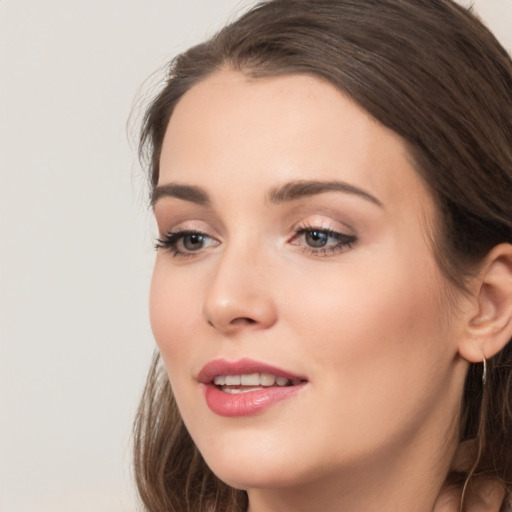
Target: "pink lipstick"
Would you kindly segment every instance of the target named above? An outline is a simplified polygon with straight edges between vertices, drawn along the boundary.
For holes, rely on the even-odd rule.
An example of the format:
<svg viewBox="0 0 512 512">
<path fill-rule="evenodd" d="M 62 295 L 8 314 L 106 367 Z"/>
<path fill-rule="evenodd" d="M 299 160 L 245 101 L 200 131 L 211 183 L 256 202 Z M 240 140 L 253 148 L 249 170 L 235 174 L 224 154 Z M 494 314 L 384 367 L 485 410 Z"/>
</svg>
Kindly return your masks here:
<svg viewBox="0 0 512 512">
<path fill-rule="evenodd" d="M 303 388 L 307 381 L 304 377 L 267 364 L 247 359 L 243 359 L 233 362 L 219 359 L 210 362 L 204 366 L 197 376 L 197 380 L 204 386 L 205 399 L 208 406 L 213 412 L 219 415 L 229 417 L 252 415 L 262 411 L 283 400 L 290 398 Z"/>
</svg>

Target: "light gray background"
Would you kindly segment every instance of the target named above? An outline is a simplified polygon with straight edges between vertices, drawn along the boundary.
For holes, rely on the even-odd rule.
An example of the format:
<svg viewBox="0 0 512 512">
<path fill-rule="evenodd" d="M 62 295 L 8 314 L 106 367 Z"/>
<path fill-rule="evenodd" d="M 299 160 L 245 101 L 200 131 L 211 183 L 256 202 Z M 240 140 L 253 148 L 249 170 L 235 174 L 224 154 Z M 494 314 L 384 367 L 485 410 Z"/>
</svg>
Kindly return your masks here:
<svg viewBox="0 0 512 512">
<path fill-rule="evenodd" d="M 209 34 L 253 0 L 4 0 L 0 2 L 0 337 L 0 512 L 131 512 L 137 507 L 130 471 L 130 427 L 153 348 L 147 312 L 147 297 L 153 255 L 152 246 L 153 227 L 144 200 L 144 187 L 134 147 L 129 144 L 125 126 L 137 92 L 147 77 L 173 55 Z M 477 9 L 510 50 L 512 46 L 512 0 L 477 0 Z"/>
</svg>

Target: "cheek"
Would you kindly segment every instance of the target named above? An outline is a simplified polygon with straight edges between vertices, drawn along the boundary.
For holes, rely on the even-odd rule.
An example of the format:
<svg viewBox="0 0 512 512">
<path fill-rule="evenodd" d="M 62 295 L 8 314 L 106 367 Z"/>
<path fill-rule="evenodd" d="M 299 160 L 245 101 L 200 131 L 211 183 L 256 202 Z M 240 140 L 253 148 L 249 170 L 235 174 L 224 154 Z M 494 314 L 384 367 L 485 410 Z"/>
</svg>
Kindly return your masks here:
<svg viewBox="0 0 512 512">
<path fill-rule="evenodd" d="M 331 455 L 335 459 L 364 450 L 376 452 L 393 440 L 403 440 L 431 421 L 441 422 L 453 416 L 452 403 L 443 397 L 447 392 L 451 364 L 456 354 L 443 320 L 442 294 L 437 288 L 442 279 L 434 265 L 424 261 L 421 272 L 416 272 L 416 265 L 407 265 L 407 261 L 396 259 L 394 264 L 390 261 L 383 274 L 380 267 L 355 268 L 324 279 L 317 274 L 315 282 L 304 282 L 299 298 L 291 293 L 287 300 L 294 319 L 294 326 L 288 337 L 298 339 L 298 346 L 293 348 L 307 360 L 315 390 L 315 403 L 318 411 L 313 429 L 317 436 L 331 439 Z M 351 439 L 349 448 L 346 443 L 332 444 L 332 439 Z M 332 446 L 340 446 L 334 451 Z"/>
<path fill-rule="evenodd" d="M 175 368 L 179 371 L 183 367 L 179 362 L 188 357 L 196 344 L 189 342 L 194 338 L 198 328 L 198 312 L 201 306 L 194 287 L 191 283 L 177 277 L 167 266 L 165 260 L 158 260 L 159 255 L 156 262 L 151 283 L 150 298 L 150 321 L 155 340 L 169 371 Z M 184 338 L 190 341 L 184 343 Z"/>
<path fill-rule="evenodd" d="M 386 386 L 406 386 L 412 384 L 420 388 L 438 372 L 444 371 L 456 351 L 455 344 L 451 344 L 444 320 L 446 313 L 443 306 L 442 278 L 433 260 L 428 257 L 421 261 L 395 255 L 389 258 L 386 265 L 368 265 L 340 267 L 339 275 L 317 276 L 315 282 L 306 282 L 299 297 L 291 295 L 287 301 L 290 306 L 295 308 L 295 318 L 299 319 L 295 333 L 301 341 L 302 347 L 310 352 L 317 371 L 333 376 L 329 385 L 353 387 L 357 382 L 357 389 L 363 394 L 377 394 Z"/>
</svg>

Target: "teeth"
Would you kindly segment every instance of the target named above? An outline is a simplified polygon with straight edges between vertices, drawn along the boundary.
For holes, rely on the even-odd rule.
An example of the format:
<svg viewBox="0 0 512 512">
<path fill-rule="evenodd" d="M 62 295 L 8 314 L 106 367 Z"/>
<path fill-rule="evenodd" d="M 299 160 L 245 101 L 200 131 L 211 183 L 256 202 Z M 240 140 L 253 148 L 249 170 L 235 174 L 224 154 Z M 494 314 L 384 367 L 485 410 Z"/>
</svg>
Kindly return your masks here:
<svg viewBox="0 0 512 512">
<path fill-rule="evenodd" d="M 241 383 L 241 376 L 239 375 L 227 375 L 225 378 L 225 384 L 229 386 L 230 385 L 240 385 Z"/>
<path fill-rule="evenodd" d="M 260 379 L 261 385 L 266 386 L 273 386 L 276 380 L 275 376 L 270 374 L 263 373 L 261 374 L 260 375 Z"/>
<path fill-rule="evenodd" d="M 291 381 L 284 377 L 277 377 L 271 374 L 265 373 L 252 373 L 254 374 L 232 375 L 221 375 L 215 376 L 213 380 L 214 384 L 221 387 L 226 386 L 249 386 L 253 388 L 260 386 L 272 386 L 276 384 L 280 386 L 297 385 L 301 383 L 300 379 Z"/>
<path fill-rule="evenodd" d="M 215 376 L 214 381 L 215 385 L 220 386 L 222 386 L 226 384 L 226 380 L 225 376 Z"/>
<path fill-rule="evenodd" d="M 278 386 L 286 386 L 288 384 L 289 380 L 283 377 L 277 377 L 276 380 L 276 384 L 277 382 Z"/>
<path fill-rule="evenodd" d="M 226 387 L 222 387 L 222 391 L 232 394 L 241 394 L 261 389 L 260 387 L 254 387 L 238 388 Z"/>
<path fill-rule="evenodd" d="M 256 386 L 260 385 L 260 376 L 257 372 L 253 374 L 245 375 L 241 375 L 240 379 L 241 381 L 241 385 L 248 386 Z"/>
</svg>

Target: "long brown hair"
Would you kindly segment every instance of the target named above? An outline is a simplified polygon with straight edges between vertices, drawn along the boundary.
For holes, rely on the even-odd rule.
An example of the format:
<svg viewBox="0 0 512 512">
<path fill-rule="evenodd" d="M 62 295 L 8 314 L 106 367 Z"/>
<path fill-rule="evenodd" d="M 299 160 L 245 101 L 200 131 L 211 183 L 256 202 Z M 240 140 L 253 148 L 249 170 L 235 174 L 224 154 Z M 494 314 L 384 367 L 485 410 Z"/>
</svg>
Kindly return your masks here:
<svg viewBox="0 0 512 512">
<path fill-rule="evenodd" d="M 187 89 L 217 70 L 228 67 L 253 77 L 306 73 L 326 79 L 405 140 L 416 169 L 430 189 L 438 207 L 441 221 L 433 239 L 435 256 L 442 270 L 455 285 L 463 289 L 474 265 L 495 246 L 503 242 L 512 243 L 512 60 L 495 38 L 471 12 L 448 0 L 272 0 L 260 3 L 208 41 L 189 50 L 172 61 L 165 84 L 146 112 L 141 139 L 141 155 L 147 158 L 151 185 L 156 186 L 159 174 L 159 160 L 165 131 L 175 106 Z M 135 473 L 142 501 L 150 512 L 244 511 L 247 506 L 247 495 L 224 484 L 209 470 L 182 423 L 166 374 L 156 354 L 135 423 Z M 512 342 L 488 362 L 487 383 L 482 385 L 482 364 L 469 365 L 460 421 L 460 442 L 476 438 L 479 449 L 466 473 L 482 473 L 499 478 L 512 495 Z"/>
</svg>

